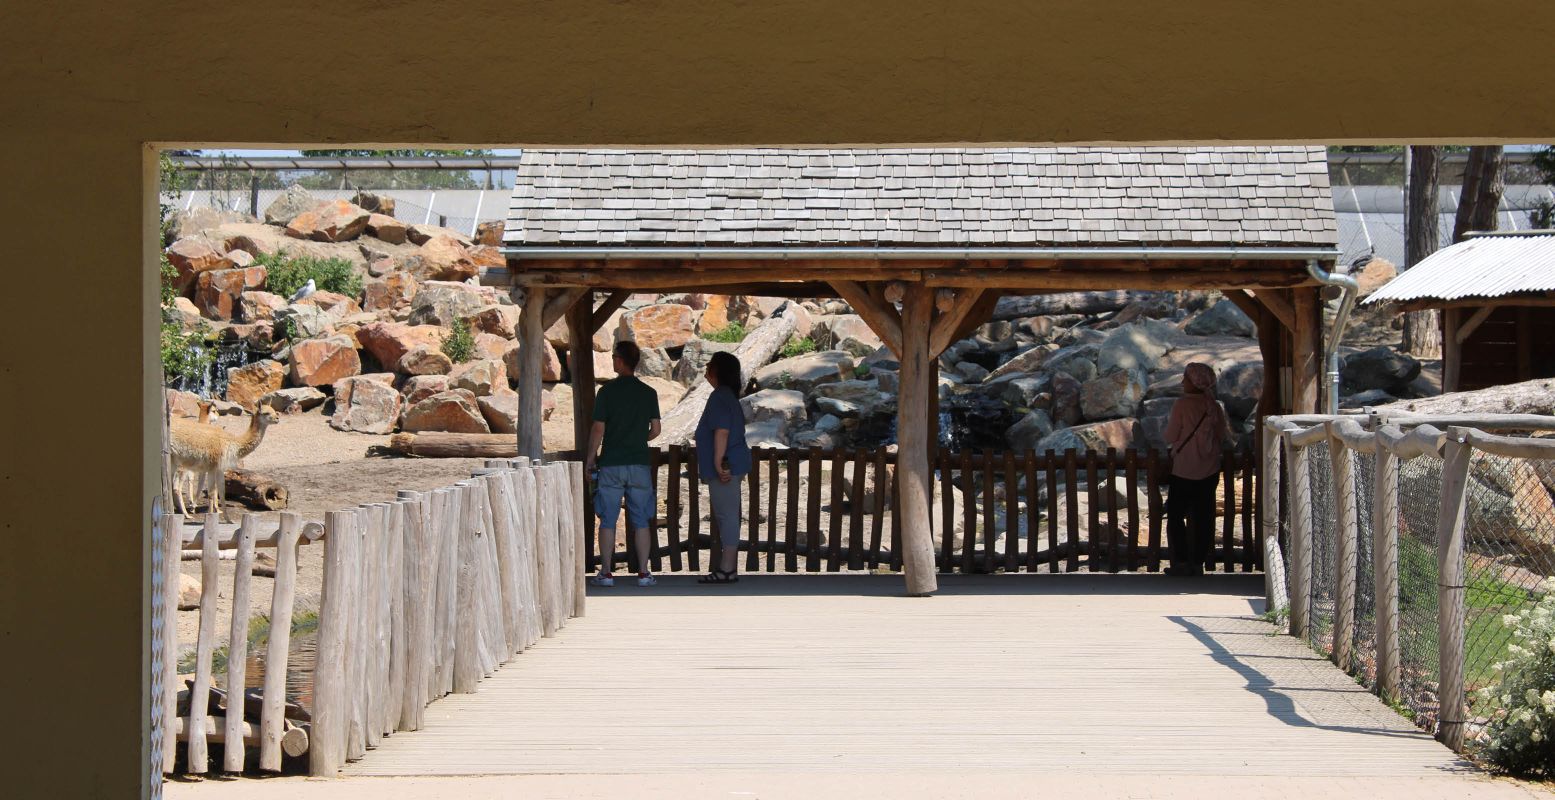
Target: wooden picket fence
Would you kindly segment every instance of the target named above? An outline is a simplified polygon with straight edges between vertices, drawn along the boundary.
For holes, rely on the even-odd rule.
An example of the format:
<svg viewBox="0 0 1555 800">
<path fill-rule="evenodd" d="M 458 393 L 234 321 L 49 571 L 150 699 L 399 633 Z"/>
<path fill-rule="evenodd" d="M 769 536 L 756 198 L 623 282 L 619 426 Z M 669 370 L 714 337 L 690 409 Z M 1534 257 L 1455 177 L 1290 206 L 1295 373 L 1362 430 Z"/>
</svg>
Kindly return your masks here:
<svg viewBox="0 0 1555 800">
<path fill-rule="evenodd" d="M 207 743 L 222 742 L 224 772 L 243 772 L 249 745 L 258 745 L 258 771 L 280 772 L 283 754 L 307 757 L 310 775 L 334 776 L 346 762 L 360 759 L 390 734 L 422 728 L 426 706 L 449 693 L 472 693 L 485 676 L 586 610 L 581 563 L 584 484 L 580 463 L 531 464 L 521 459 L 491 461 L 468 480 L 430 492 L 399 492 L 395 501 L 327 513 L 324 523 L 303 525 L 296 514 L 282 514 L 279 530 L 261 536 L 259 516 L 247 513 L 236 533 L 222 542 L 215 515 L 208 515 L 202 535 L 184 543 L 179 515 L 162 516 L 163 563 L 177 564 L 180 548 L 200 548 L 203 578 L 195 673 L 182 716 L 171 647 L 164 658 L 161 703 L 163 769 L 174 770 L 176 741 L 186 741 L 186 772 L 199 775 L 209 769 Z M 286 703 L 287 672 L 302 668 L 288 661 L 298 545 L 316 541 L 324 543 L 324 566 L 310 707 Z M 255 546 L 276 547 L 276 579 L 263 689 L 245 691 L 251 571 Z M 212 703 L 212 657 L 216 646 L 218 563 L 220 548 L 236 548 L 225 692 Z M 164 620 L 176 619 L 177 579 L 163 581 Z M 247 720 L 245 701 L 262 704 L 256 727 Z M 213 706 L 226 713 L 214 718 L 207 710 Z"/>
<path fill-rule="evenodd" d="M 932 510 L 938 570 L 946 573 L 1156 571 L 1168 558 L 1164 504 L 1171 460 L 1163 451 L 939 453 L 934 460 L 935 486 Z M 754 449 L 752 470 L 745 478 L 741 547 L 746 572 L 901 570 L 900 521 L 891 506 L 895 493 L 895 454 L 884 449 Z M 652 451 L 656 496 L 662 499 L 653 523 L 655 547 L 650 556 L 655 571 L 698 571 L 715 562 L 721 549 L 709 517 L 706 490 L 695 478 L 696 447 L 682 444 Z M 1256 523 L 1259 460 L 1253 452 L 1228 448 L 1224 453 L 1215 545 L 1204 566 L 1209 570 L 1250 572 L 1262 569 L 1261 531 Z M 636 564 L 629 536 L 624 550 L 617 550 L 617 564 Z M 597 568 L 596 541 L 588 537 L 588 568 Z M 591 507 L 586 524 L 595 524 Z"/>
</svg>

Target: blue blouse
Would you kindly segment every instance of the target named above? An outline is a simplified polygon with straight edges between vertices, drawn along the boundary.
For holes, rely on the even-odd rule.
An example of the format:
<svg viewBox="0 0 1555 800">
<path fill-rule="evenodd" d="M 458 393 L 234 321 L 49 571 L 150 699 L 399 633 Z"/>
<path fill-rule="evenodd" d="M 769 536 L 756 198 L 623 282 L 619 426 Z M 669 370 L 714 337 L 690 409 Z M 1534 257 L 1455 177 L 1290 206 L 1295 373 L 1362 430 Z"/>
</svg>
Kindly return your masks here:
<svg viewBox="0 0 1555 800">
<path fill-rule="evenodd" d="M 695 433 L 695 442 L 698 454 L 698 476 L 704 480 L 716 480 L 718 475 L 714 459 L 716 430 L 728 429 L 725 457 L 729 463 L 732 475 L 739 476 L 749 473 L 752 467 L 751 452 L 746 442 L 744 412 L 733 389 L 728 387 L 716 387 L 707 402 Z"/>
</svg>

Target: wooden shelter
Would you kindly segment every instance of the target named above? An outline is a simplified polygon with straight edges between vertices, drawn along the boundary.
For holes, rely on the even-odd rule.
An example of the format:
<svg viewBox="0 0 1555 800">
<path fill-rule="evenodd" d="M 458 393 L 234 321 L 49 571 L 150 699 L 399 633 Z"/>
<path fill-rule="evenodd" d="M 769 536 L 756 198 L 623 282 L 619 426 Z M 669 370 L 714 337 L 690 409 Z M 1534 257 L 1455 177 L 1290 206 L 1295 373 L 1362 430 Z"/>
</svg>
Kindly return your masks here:
<svg viewBox="0 0 1555 800">
<path fill-rule="evenodd" d="M 1555 340 L 1555 230 L 1532 230 L 1516 232 L 1472 234 L 1465 240 L 1442 249 L 1413 266 L 1367 298 L 1368 304 L 1397 303 L 1402 311 L 1442 310 L 1443 392 L 1464 391 L 1555 376 L 1555 351 L 1537 345 Z"/>
<path fill-rule="evenodd" d="M 835 150 L 771 149 L 642 151 L 530 150 L 521 159 L 505 233 L 506 270 L 488 270 L 484 279 L 522 291 L 519 453 L 540 456 L 540 371 L 544 331 L 565 314 L 570 340 L 584 343 L 632 292 L 685 291 L 793 297 L 839 297 L 847 301 L 896 355 L 901 366 L 898 399 L 898 472 L 908 592 L 919 595 L 936 589 L 929 517 L 931 426 L 937 355 L 988 319 L 1001 295 L 1115 289 L 1220 289 L 1258 322 L 1266 365 L 1263 410 L 1311 413 L 1317 406 L 1321 337 L 1318 292 L 1308 264 L 1333 262 L 1337 235 L 1323 147 L 1065 147 L 1059 148 Z M 570 362 L 576 388 L 592 386 L 592 355 L 588 347 L 573 347 Z M 580 441 L 591 417 L 592 391 L 573 392 Z"/>
</svg>

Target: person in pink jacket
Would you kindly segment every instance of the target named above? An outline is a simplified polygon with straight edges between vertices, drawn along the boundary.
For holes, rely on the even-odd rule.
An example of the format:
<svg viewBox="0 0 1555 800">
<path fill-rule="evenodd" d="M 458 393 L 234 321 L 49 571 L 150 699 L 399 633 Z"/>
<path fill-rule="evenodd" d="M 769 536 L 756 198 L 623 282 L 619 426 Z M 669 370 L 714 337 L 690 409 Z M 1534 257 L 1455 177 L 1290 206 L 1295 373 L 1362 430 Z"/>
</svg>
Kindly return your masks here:
<svg viewBox="0 0 1555 800">
<path fill-rule="evenodd" d="M 1170 449 L 1172 465 L 1167 502 L 1168 538 L 1171 563 L 1165 573 L 1176 576 L 1199 576 L 1213 548 L 1216 492 L 1221 464 L 1221 451 L 1230 434 L 1226 412 L 1215 396 L 1216 374 L 1207 364 L 1195 362 L 1186 365 L 1181 397 L 1173 404 L 1165 433 Z"/>
</svg>

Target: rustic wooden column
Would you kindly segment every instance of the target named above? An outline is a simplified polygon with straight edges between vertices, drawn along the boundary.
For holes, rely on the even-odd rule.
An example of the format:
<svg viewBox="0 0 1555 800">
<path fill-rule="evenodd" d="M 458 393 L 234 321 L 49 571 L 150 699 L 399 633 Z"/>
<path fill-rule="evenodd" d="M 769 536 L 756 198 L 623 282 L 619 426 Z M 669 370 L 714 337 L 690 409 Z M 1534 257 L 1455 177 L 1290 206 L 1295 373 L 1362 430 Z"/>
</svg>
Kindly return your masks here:
<svg viewBox="0 0 1555 800">
<path fill-rule="evenodd" d="M 1312 414 L 1318 412 L 1321 381 L 1321 319 L 1318 288 L 1303 287 L 1293 290 L 1293 301 L 1295 320 L 1292 375 L 1293 393 L 1292 398 L 1293 414 Z"/>
<path fill-rule="evenodd" d="M 898 476 L 900 492 L 896 511 L 901 514 L 903 562 L 908 594 L 921 596 L 937 590 L 931 519 L 931 488 L 929 424 L 930 393 L 936 389 L 931 384 L 929 336 L 934 308 L 933 291 L 919 283 L 906 285 L 902 305 L 902 346 L 900 362 L 898 408 Z"/>
<path fill-rule="evenodd" d="M 592 323 L 593 307 L 593 291 L 588 291 L 573 304 L 566 313 L 568 344 L 569 370 L 572 384 L 574 429 L 574 446 L 582 458 L 583 452 L 587 447 L 595 398 L 595 383 L 592 338 L 595 329 Z"/>
<path fill-rule="evenodd" d="M 1458 338 L 1462 319 L 1461 309 L 1455 308 L 1448 308 L 1443 310 L 1442 339 L 1443 356 L 1442 367 L 1442 392 L 1447 393 L 1458 391 L 1461 377 L 1462 346 Z"/>
<path fill-rule="evenodd" d="M 520 369 L 518 377 L 519 402 L 517 426 L 517 453 L 522 458 L 538 459 L 543 456 L 542 406 L 542 382 L 543 352 L 539 348 L 550 346 L 546 340 L 543 318 L 546 302 L 546 290 L 540 286 L 526 289 L 518 331 Z"/>
</svg>

